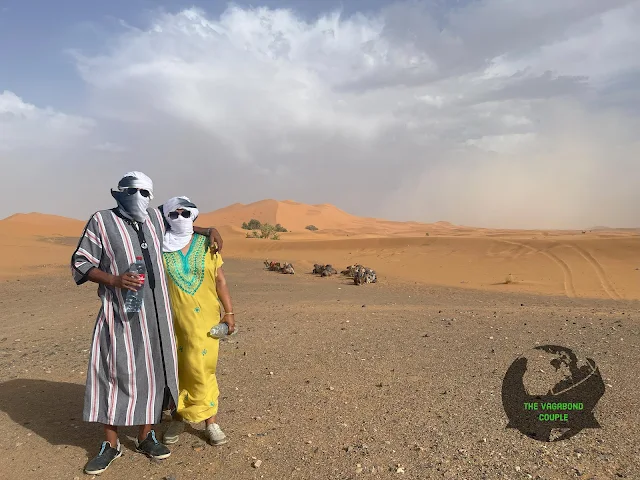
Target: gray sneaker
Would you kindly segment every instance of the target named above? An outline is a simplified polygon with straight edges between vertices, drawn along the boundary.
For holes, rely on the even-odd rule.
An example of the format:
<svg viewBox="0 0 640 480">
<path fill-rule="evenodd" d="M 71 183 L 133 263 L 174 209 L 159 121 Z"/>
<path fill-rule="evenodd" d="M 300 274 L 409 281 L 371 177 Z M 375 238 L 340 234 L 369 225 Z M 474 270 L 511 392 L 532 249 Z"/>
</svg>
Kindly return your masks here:
<svg viewBox="0 0 640 480">
<path fill-rule="evenodd" d="M 220 445 L 228 443 L 228 439 L 217 423 L 213 423 L 206 426 L 206 436 L 208 440 L 211 445 Z"/>
<path fill-rule="evenodd" d="M 151 430 L 143 441 L 139 441 L 136 437 L 135 445 L 136 443 L 136 451 L 144 454 L 150 458 L 159 459 L 157 460 L 168 458 L 171 454 L 170 450 L 164 445 L 157 440 L 154 430 Z"/>
<path fill-rule="evenodd" d="M 98 455 L 91 460 L 85 465 L 84 472 L 89 475 L 97 475 L 103 473 L 110 465 L 114 460 L 122 456 L 122 452 L 120 449 L 120 444 L 117 445 L 118 448 L 112 447 L 110 443 L 105 440 L 101 445 Z"/>
</svg>

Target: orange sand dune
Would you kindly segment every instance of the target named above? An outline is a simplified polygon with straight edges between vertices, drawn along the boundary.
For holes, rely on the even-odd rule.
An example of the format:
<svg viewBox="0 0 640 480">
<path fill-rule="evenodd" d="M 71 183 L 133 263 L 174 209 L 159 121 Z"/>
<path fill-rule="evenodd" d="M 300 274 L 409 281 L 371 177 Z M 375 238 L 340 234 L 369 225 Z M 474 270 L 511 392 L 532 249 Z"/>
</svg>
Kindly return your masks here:
<svg viewBox="0 0 640 480">
<path fill-rule="evenodd" d="M 370 218 L 357 217 L 341 210 L 331 204 L 309 205 L 287 200 L 283 201 L 269 200 L 265 200 L 246 205 L 242 204 L 235 204 L 207 214 L 201 214 L 198 220 L 198 225 L 233 226 L 240 227 L 243 223 L 255 218 L 262 223 L 279 224 L 292 232 L 306 232 L 305 227 L 309 225 L 317 226 L 320 235 L 330 232 L 337 235 L 360 234 L 389 235 L 406 233 L 415 234 L 418 230 L 423 236 L 427 228 L 438 230 L 451 229 L 452 225 L 445 222 L 440 222 L 431 225 L 414 222 L 395 222 Z"/>
<path fill-rule="evenodd" d="M 0 234 L 20 236 L 39 235 L 49 235 L 76 236 L 80 234 L 86 222 L 61 216 L 36 213 L 31 213 L 27 214 L 15 214 L 0 221 Z"/>
<path fill-rule="evenodd" d="M 401 281 L 472 288 L 584 297 L 640 299 L 640 236 L 637 229 L 605 229 L 594 231 L 497 230 L 457 226 L 444 222 L 425 224 L 414 222 L 396 222 L 353 216 L 331 205 L 307 205 L 289 201 L 266 200 L 247 205 L 237 204 L 199 216 L 198 225 L 217 227 L 225 238 L 224 257 L 254 258 L 259 269 L 264 259 L 293 262 L 299 275 L 310 272 L 314 263 L 330 263 L 339 269 L 358 262 L 377 270 L 381 283 Z M 0 221 L 0 278 L 34 274 L 67 266 L 70 256 L 84 225 L 84 221 L 34 213 L 16 215 Z M 247 231 L 240 226 L 254 217 L 264 223 L 279 224 L 292 231 L 281 235 L 280 240 L 246 238 Z M 303 227 L 314 224 L 319 230 L 312 233 Z M 335 281 L 319 277 L 318 281 Z"/>
</svg>

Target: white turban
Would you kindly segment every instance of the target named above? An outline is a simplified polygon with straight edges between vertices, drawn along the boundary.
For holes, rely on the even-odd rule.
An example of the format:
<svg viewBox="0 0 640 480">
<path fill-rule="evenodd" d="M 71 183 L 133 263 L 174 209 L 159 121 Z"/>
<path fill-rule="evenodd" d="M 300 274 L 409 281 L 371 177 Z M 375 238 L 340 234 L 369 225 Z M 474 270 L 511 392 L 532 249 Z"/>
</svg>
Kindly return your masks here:
<svg viewBox="0 0 640 480">
<path fill-rule="evenodd" d="M 192 203 L 188 197 L 183 196 L 181 197 L 174 197 L 168 200 L 163 206 L 163 214 L 170 227 L 165 234 L 164 238 L 163 247 L 163 252 L 171 252 L 180 250 L 190 243 L 193 233 L 193 224 L 199 214 L 199 210 L 197 209 L 196 205 Z M 181 215 L 174 219 L 170 218 L 169 214 L 179 209 L 190 211 L 192 215 L 187 219 Z"/>
<path fill-rule="evenodd" d="M 133 171 L 125 174 L 122 178 L 118 184 L 118 189 L 120 190 L 131 187 L 136 188 L 144 189 L 148 190 L 153 195 L 153 183 L 151 179 L 145 174 L 141 172 L 137 171 Z"/>
</svg>

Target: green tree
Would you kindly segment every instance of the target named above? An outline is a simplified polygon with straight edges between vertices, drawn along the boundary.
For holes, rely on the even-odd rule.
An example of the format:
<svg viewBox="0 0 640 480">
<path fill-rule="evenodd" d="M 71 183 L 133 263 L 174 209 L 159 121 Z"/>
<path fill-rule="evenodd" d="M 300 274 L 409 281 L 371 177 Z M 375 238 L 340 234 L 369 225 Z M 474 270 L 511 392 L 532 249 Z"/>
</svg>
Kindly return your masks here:
<svg viewBox="0 0 640 480">
<path fill-rule="evenodd" d="M 313 225 L 309 225 L 304 228 L 311 231 L 316 231 L 319 229 L 315 226 Z"/>
<path fill-rule="evenodd" d="M 261 229 L 262 226 L 260 221 L 256 219 L 252 219 L 248 222 L 247 226 L 252 230 L 257 230 Z"/>
</svg>

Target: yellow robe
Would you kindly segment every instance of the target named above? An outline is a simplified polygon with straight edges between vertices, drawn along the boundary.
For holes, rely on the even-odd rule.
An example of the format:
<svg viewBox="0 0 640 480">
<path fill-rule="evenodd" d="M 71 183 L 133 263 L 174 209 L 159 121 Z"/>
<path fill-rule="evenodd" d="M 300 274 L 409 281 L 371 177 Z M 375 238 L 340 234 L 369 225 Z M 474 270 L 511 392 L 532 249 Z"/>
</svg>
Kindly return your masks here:
<svg viewBox="0 0 640 480">
<path fill-rule="evenodd" d="M 162 253 L 167 274 L 168 287 L 177 345 L 179 392 L 177 412 L 186 422 L 197 423 L 217 414 L 219 392 L 216 375 L 219 346 L 219 340 L 208 335 L 209 329 L 220 322 L 220 304 L 216 289 L 216 273 L 223 263 L 220 254 L 214 254 L 209 247 L 207 237 L 195 234 L 186 255 L 179 251 Z"/>
</svg>

